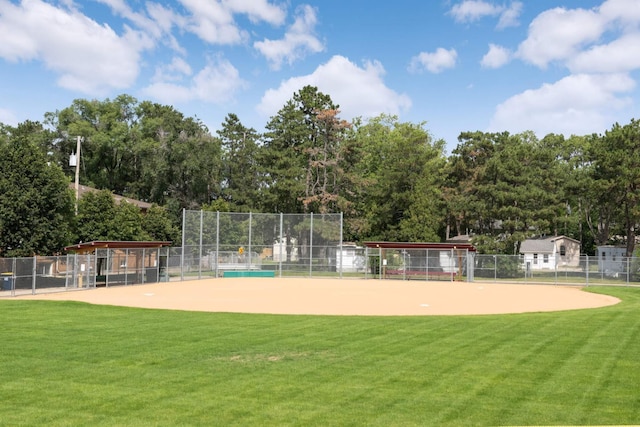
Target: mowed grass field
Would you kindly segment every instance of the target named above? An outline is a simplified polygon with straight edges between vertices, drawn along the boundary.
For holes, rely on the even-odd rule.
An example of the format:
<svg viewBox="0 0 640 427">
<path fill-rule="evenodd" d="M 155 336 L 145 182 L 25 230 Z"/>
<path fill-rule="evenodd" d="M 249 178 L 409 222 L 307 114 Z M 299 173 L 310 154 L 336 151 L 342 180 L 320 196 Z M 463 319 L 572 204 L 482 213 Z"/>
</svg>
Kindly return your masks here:
<svg viewBox="0 0 640 427">
<path fill-rule="evenodd" d="M 284 426 L 542 425 L 640 424 L 640 288 L 600 288 L 591 290 L 620 297 L 623 303 L 605 308 L 562 312 L 509 315 L 418 317 L 364 317 L 230 314 L 153 310 L 93 305 L 71 302 L 0 300 L 0 426 L 182 426 L 195 425 Z"/>
</svg>

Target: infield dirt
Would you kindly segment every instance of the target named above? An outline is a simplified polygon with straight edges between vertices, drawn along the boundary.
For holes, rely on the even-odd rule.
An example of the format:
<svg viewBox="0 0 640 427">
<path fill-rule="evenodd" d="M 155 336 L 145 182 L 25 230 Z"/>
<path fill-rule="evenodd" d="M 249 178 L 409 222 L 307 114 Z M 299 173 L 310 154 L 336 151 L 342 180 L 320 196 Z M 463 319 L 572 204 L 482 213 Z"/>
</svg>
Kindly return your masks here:
<svg viewBox="0 0 640 427">
<path fill-rule="evenodd" d="M 610 296 L 586 292 L 579 287 L 540 285 L 525 285 L 454 282 L 425 282 L 421 281 L 289 278 L 219 278 L 180 282 L 167 282 L 144 285 L 124 286 L 25 296 L 19 298 L 46 300 L 70 300 L 98 304 L 150 308 L 198 311 L 279 314 L 346 315 L 470 315 L 558 311 L 602 307 L 618 303 L 619 299 Z"/>
</svg>

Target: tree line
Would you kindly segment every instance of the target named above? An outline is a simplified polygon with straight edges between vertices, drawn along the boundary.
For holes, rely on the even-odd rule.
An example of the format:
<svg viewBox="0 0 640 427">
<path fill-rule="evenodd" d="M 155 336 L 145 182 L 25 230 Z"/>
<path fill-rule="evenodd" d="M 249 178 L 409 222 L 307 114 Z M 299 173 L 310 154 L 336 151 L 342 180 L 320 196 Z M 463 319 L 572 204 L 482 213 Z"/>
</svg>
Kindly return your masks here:
<svg viewBox="0 0 640 427">
<path fill-rule="evenodd" d="M 581 240 L 583 253 L 593 254 L 596 246 L 609 243 L 626 244 L 629 256 L 635 250 L 635 229 L 640 220 L 640 124 L 634 119 L 625 125 L 616 124 L 601 134 L 566 137 L 552 133 L 540 139 L 531 132 L 518 133 L 461 132 L 456 148 L 447 155 L 444 140 L 434 140 L 424 123 L 401 122 L 396 116 L 384 115 L 349 122 L 340 118 L 339 106 L 315 87 L 307 86 L 296 92 L 268 122 L 262 134 L 244 125 L 236 114 L 230 113 L 214 134 L 198 118 L 186 117 L 172 106 L 137 100 L 127 94 L 103 101 L 79 99 L 64 109 L 46 113 L 42 122 L 27 121 L 14 126 L 0 124 L 0 256 L 25 256 L 56 253 L 72 242 L 96 240 L 169 240 L 179 243 L 182 208 L 233 212 L 344 213 L 344 241 L 442 241 L 458 235 L 473 235 L 473 243 L 484 253 L 517 254 L 520 242 L 529 237 L 561 234 Z M 103 191 L 83 196 L 76 209 L 72 187 L 75 170 L 67 160 L 75 151 L 77 138 L 81 136 L 80 183 Z M 152 203 L 154 207 L 144 216 L 133 206 L 113 202 L 112 193 Z"/>
</svg>

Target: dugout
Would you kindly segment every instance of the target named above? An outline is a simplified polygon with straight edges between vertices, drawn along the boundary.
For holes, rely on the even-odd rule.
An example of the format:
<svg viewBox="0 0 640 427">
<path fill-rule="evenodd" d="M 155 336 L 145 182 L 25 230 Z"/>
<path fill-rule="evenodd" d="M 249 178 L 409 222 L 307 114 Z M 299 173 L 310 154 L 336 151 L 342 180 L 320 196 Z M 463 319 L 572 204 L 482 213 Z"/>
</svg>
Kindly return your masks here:
<svg viewBox="0 0 640 427">
<path fill-rule="evenodd" d="M 84 277 L 95 286 L 103 286 L 137 284 L 158 282 L 166 279 L 166 269 L 168 257 L 168 249 L 172 242 L 164 241 L 93 241 L 64 247 L 73 259 L 68 263 L 74 270 L 74 276 L 79 278 L 80 283 L 76 283 L 76 287 L 83 287 L 82 281 Z"/>
<path fill-rule="evenodd" d="M 367 276 L 382 279 L 404 279 L 458 281 L 473 281 L 475 255 L 477 251 L 475 247 L 469 243 L 387 242 L 364 242 L 367 267 Z"/>
</svg>

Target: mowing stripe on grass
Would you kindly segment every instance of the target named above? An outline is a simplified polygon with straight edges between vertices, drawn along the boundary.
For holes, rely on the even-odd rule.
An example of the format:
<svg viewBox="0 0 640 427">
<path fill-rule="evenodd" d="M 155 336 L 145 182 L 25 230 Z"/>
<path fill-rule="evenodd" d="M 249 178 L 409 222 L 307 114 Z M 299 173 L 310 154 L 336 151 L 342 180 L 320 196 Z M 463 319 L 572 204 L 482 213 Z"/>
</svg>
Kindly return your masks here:
<svg viewBox="0 0 640 427">
<path fill-rule="evenodd" d="M 67 302 L 0 300 L 0 340 L 2 352 L 0 367 L 0 426 L 8 425 L 323 425 L 461 425 L 592 424 L 638 424 L 640 409 L 638 355 L 640 351 L 640 290 L 629 288 L 597 289 L 621 298 L 624 302 L 612 307 L 553 313 L 479 316 L 405 317 L 294 316 L 200 313 L 99 306 Z"/>
</svg>

